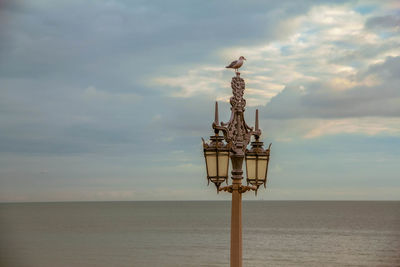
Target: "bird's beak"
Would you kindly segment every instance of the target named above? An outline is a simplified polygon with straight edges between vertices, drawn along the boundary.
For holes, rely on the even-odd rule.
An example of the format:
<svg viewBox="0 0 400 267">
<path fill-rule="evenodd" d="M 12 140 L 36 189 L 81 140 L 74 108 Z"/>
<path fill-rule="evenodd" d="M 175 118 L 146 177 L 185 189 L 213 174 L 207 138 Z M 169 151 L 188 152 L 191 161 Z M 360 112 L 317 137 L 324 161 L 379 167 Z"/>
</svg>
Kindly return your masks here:
<svg viewBox="0 0 400 267">
<path fill-rule="evenodd" d="M 247 60 L 245 57 L 244 60 Z"/>
</svg>

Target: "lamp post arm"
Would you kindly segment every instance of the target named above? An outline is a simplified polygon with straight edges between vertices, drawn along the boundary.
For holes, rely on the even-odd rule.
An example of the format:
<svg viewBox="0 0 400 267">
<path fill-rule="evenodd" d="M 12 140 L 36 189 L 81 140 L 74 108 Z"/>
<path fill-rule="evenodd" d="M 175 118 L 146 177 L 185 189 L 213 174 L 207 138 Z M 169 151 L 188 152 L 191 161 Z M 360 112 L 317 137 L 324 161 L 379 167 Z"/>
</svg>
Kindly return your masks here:
<svg viewBox="0 0 400 267">
<path fill-rule="evenodd" d="M 238 188 L 239 193 L 244 193 L 251 190 L 253 191 L 257 191 L 257 187 L 255 186 L 250 186 L 240 185 Z M 218 191 L 222 191 L 232 193 L 234 189 L 232 185 L 227 186 L 221 187 L 218 190 Z"/>
<path fill-rule="evenodd" d="M 218 189 L 218 191 L 222 191 L 232 193 L 233 190 L 232 185 L 228 185 L 230 186 L 225 186 Z"/>
<path fill-rule="evenodd" d="M 240 193 L 244 193 L 251 190 L 253 191 L 257 191 L 257 187 L 255 186 L 246 186 L 242 185 L 239 190 Z"/>
</svg>

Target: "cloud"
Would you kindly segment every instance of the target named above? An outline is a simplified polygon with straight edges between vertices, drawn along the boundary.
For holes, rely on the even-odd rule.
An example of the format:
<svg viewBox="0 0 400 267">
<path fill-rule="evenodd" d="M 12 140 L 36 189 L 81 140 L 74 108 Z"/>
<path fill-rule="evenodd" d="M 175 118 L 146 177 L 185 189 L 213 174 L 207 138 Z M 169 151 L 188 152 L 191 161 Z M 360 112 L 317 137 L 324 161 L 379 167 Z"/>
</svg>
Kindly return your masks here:
<svg viewBox="0 0 400 267">
<path fill-rule="evenodd" d="M 384 134 L 391 135 L 400 136 L 400 118 L 390 118 L 369 117 L 365 118 L 338 119 L 334 120 L 322 120 L 312 129 L 303 136 L 306 138 L 313 138 L 320 137 L 325 135 L 346 134 L 362 134 L 373 135 Z"/>
<path fill-rule="evenodd" d="M 106 91 L 102 91 L 98 89 L 93 86 L 90 86 L 85 89 L 84 90 L 82 94 L 83 98 L 89 102 L 94 101 L 99 102 L 95 104 L 97 104 L 102 103 L 106 105 L 118 105 L 126 103 L 127 104 L 134 104 L 141 100 L 141 96 L 134 93 L 111 93 Z"/>
<path fill-rule="evenodd" d="M 385 117 L 398 116 L 400 113 L 400 92 L 397 85 L 400 81 L 396 74 L 400 65 L 400 57 L 388 57 L 384 63 L 373 65 L 363 72 L 358 73 L 354 76 L 339 79 L 335 78 L 327 82 L 317 82 L 301 85 L 297 85 L 288 86 L 267 105 L 263 115 L 270 118 L 336 118 L 350 117 L 381 116 Z"/>
<path fill-rule="evenodd" d="M 200 139 L 211 133 L 214 100 L 220 101 L 220 116 L 225 122 L 229 117 L 230 78 L 234 74 L 223 67 L 241 54 L 248 59 L 240 73 L 246 79 L 247 119 L 252 122 L 255 108 L 259 108 L 264 141 L 274 141 L 274 157 L 279 165 L 276 183 L 297 184 L 293 170 L 308 167 L 325 153 L 320 149 L 343 142 L 352 149 L 344 153 L 358 159 L 368 159 L 361 154 L 353 155 L 353 151 L 363 151 L 365 142 L 373 141 L 381 157 L 393 153 L 398 134 L 399 100 L 399 66 L 398 1 L 364 1 L 360 3 L 352 1 L 233 1 L 229 2 L 213 1 L 199 4 L 182 1 L 47 1 L 1 1 L 0 8 L 0 123 L 0 170 L 2 199 L 83 199 L 144 198 L 151 192 L 162 192 L 163 197 L 173 199 L 177 197 L 216 198 L 213 193 L 203 195 L 205 180 L 199 162 L 203 162 Z M 304 185 L 313 185 L 325 172 L 335 177 L 336 171 L 318 162 L 319 171 L 306 173 L 312 178 L 304 177 Z M 395 169 L 390 160 L 382 163 L 389 178 Z M 171 185 L 182 185 L 183 189 L 171 190 Z M 330 163 L 339 154 L 334 149 Z M 390 179 L 382 186 L 395 184 Z M 390 143 L 390 148 L 383 145 L 384 141 Z"/>
<path fill-rule="evenodd" d="M 366 27 L 374 29 L 380 29 L 392 31 L 400 31 L 400 18 L 393 15 L 387 15 L 385 16 L 380 16 L 369 18 L 366 23 Z"/>
<path fill-rule="evenodd" d="M 319 5 L 310 9 L 307 13 L 280 20 L 280 25 L 292 24 L 292 30 L 286 32 L 285 38 L 267 41 L 263 44 L 240 46 L 233 46 L 221 49 L 218 53 L 227 63 L 232 55 L 245 55 L 248 59 L 242 71 L 247 83 L 246 95 L 250 106 L 264 105 L 286 87 L 297 86 L 307 87 L 312 83 L 324 83 L 323 86 L 333 87 L 337 90 L 345 90 L 361 86 L 370 87 L 379 83 L 374 75 L 360 77 L 361 73 L 374 64 L 383 63 L 387 57 L 395 57 L 399 56 L 397 48 L 400 44 L 400 36 L 385 37 L 365 27 L 366 17 L 354 11 L 348 6 Z M 230 97 L 221 93 L 229 76 L 220 73 L 222 66 L 214 65 L 207 66 L 190 66 L 191 70 L 181 75 L 155 78 L 157 82 L 162 86 L 181 88 L 179 92 L 173 91 L 171 95 L 186 97 L 196 94 L 218 94 L 217 99 L 226 100 Z M 205 75 L 203 69 L 216 70 Z"/>
<path fill-rule="evenodd" d="M 202 67 L 198 67 L 192 70 L 189 70 L 185 76 L 175 77 L 157 77 L 150 83 L 154 85 L 165 86 L 173 89 L 165 90 L 166 95 L 174 97 L 180 97 L 185 98 L 192 97 L 196 96 L 200 94 L 215 94 L 217 90 L 224 87 L 227 88 L 226 84 L 222 78 L 222 73 L 223 69 L 215 67 L 207 66 Z"/>
</svg>

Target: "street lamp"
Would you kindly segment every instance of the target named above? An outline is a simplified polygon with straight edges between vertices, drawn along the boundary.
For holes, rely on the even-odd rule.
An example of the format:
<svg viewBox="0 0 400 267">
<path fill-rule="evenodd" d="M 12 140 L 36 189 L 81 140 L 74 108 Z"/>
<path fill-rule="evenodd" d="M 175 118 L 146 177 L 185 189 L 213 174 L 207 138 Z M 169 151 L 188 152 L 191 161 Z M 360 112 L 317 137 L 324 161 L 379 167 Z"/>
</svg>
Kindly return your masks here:
<svg viewBox="0 0 400 267">
<path fill-rule="evenodd" d="M 258 127 L 258 110 L 256 110 L 256 124 L 255 128 L 248 126 L 244 120 L 244 116 L 246 101 L 243 97 L 245 86 L 244 80 L 240 77 L 240 73 L 236 71 L 236 76 L 232 78 L 231 84 L 233 96 L 230 98 L 231 110 L 231 115 L 230 120 L 226 123 L 218 121 L 218 102 L 215 106 L 215 118 L 212 125 L 215 135 L 210 137 L 210 142 L 203 141 L 203 146 L 207 172 L 207 179 L 215 184 L 217 188 L 217 192 L 224 191 L 232 194 L 231 225 L 231 242 L 230 261 L 231 267 L 242 267 L 242 194 L 250 190 L 257 192 L 259 185 L 266 184 L 267 174 L 270 152 L 270 145 L 267 150 L 263 148 L 263 142 L 258 141 L 262 131 Z M 246 158 L 247 181 L 247 185 L 242 185 L 243 173 L 243 162 Z M 231 174 L 232 184 L 228 183 L 228 174 L 229 162 L 228 158 L 231 158 L 232 168 Z M 251 150 L 247 149 L 252 135 L 256 139 L 251 144 Z M 220 187 L 222 182 L 227 182 L 228 186 Z M 221 131 L 223 136 L 218 135 Z"/>
<path fill-rule="evenodd" d="M 259 142 L 259 135 L 255 134 L 255 141 L 251 142 L 251 150 L 246 149 L 246 154 L 245 156 L 246 164 L 247 184 L 250 184 L 258 188 L 255 190 L 256 194 L 260 185 L 264 184 L 264 188 L 266 188 L 267 176 L 271 143 L 267 149 L 263 149 L 263 142 Z M 256 110 L 256 123 L 255 128 L 257 133 L 258 127 L 258 110 Z"/>
<path fill-rule="evenodd" d="M 228 182 L 229 157 L 229 145 L 224 142 L 224 137 L 218 135 L 219 130 L 215 130 L 215 135 L 210 136 L 211 143 L 207 143 L 202 139 L 207 172 L 207 176 L 208 184 L 211 180 L 216 186 L 218 190 L 222 182 Z M 213 125 L 218 125 L 218 104 L 216 101 L 215 108 L 215 119 Z"/>
</svg>

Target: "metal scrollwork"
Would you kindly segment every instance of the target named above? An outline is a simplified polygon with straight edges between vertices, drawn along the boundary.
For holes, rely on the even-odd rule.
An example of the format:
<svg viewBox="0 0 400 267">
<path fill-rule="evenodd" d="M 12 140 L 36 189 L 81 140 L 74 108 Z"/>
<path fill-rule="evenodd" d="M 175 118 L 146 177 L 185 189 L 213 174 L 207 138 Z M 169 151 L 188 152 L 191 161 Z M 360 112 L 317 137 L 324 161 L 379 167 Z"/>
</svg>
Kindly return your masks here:
<svg viewBox="0 0 400 267">
<path fill-rule="evenodd" d="M 237 76 L 232 78 L 231 85 L 232 89 L 233 97 L 230 98 L 230 102 L 233 108 L 239 110 L 244 111 L 244 106 L 245 108 L 246 102 L 244 98 L 243 98 L 245 87 L 245 83 L 243 79 L 238 75 Z"/>
<path fill-rule="evenodd" d="M 213 124 L 213 128 L 217 130 L 221 130 L 224 134 L 224 138 L 231 146 L 233 151 L 238 151 L 244 152 L 246 148 L 250 141 L 251 135 L 261 135 L 261 130 L 254 131 L 254 128 L 247 125 L 244 119 L 244 113 L 246 104 L 246 100 L 243 98 L 245 87 L 245 81 L 240 77 L 240 73 L 238 71 L 235 77 L 232 78 L 231 84 L 233 96 L 230 98 L 231 110 L 231 115 L 230 120 L 226 123 L 222 122 L 218 125 Z"/>
</svg>

